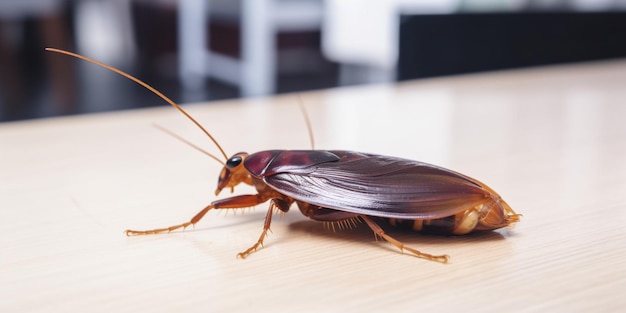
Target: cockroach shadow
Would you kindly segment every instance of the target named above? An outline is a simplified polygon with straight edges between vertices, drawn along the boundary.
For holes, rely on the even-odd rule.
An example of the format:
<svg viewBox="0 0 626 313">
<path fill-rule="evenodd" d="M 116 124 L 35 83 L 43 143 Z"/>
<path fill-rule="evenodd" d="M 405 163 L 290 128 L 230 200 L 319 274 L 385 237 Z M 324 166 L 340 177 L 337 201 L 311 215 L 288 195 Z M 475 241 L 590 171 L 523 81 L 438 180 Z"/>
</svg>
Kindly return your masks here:
<svg viewBox="0 0 626 313">
<path fill-rule="evenodd" d="M 373 236 L 369 227 L 364 223 L 356 223 L 347 227 L 341 227 L 309 220 L 292 221 L 288 227 L 289 231 L 296 233 L 301 233 L 313 236 L 326 238 L 330 241 L 340 240 L 347 241 L 354 243 L 370 244 L 378 242 L 384 246 L 388 246 L 389 249 L 393 250 L 393 246 L 389 245 L 385 245 L 383 241 Z M 409 244 L 422 245 L 442 245 L 457 244 L 461 243 L 466 244 L 497 241 L 505 240 L 509 235 L 507 230 L 504 234 L 498 231 L 489 231 L 479 232 L 463 235 L 441 235 L 418 233 L 412 231 L 399 229 L 392 226 L 386 223 L 381 223 L 382 228 L 388 233 L 398 239 Z"/>
</svg>

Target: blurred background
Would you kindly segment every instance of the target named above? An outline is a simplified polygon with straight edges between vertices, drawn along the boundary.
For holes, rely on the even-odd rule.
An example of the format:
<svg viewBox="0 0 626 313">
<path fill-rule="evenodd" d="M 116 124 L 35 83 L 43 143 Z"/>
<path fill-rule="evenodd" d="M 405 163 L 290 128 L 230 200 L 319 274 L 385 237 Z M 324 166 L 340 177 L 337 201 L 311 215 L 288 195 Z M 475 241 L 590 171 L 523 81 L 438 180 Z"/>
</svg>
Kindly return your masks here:
<svg viewBox="0 0 626 313">
<path fill-rule="evenodd" d="M 0 0 L 0 121 L 7 121 L 165 105 L 160 99 L 128 80 L 96 66 L 64 56 L 43 52 L 44 47 L 62 48 L 100 60 L 139 77 L 179 103 L 185 103 L 241 97 L 260 97 L 274 94 L 360 84 L 380 83 L 521 67 L 626 57 L 626 0 L 249 0 Z"/>
</svg>

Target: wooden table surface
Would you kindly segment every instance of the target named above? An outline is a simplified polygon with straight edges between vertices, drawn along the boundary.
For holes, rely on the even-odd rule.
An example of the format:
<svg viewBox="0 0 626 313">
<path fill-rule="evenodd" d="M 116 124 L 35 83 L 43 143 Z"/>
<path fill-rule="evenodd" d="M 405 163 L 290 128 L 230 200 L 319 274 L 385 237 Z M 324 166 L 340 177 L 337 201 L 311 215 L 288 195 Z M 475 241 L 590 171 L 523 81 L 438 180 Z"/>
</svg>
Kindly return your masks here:
<svg viewBox="0 0 626 313">
<path fill-rule="evenodd" d="M 404 255 L 385 242 L 377 241 L 366 226 L 334 232 L 302 216 L 296 208 L 274 223 L 265 247 L 244 260 L 234 257 L 259 238 L 267 205 L 237 214 L 212 211 L 193 229 L 164 235 L 125 237 L 124 229 L 145 229 L 185 222 L 212 200 L 221 165 L 151 126 L 156 123 L 213 152 L 217 150 L 190 122 L 166 104 L 158 108 L 0 124 L 0 312 L 305 312 L 309 311 L 464 312 L 532 311 L 549 312 L 617 312 L 626 307 L 626 61 L 619 60 L 415 81 L 391 85 L 342 88 L 299 94 L 310 113 L 317 148 L 358 150 L 409 158 L 441 165 L 477 178 L 495 189 L 524 218 L 513 228 L 474 236 L 441 237 L 391 231 L 395 237 L 425 252 L 451 255 L 450 264 L 439 264 Z M 307 149 L 311 146 L 295 94 L 261 99 L 184 105 L 220 141 L 227 153 L 273 149 Z M 251 193 L 253 189 L 240 186 L 235 193 Z"/>
</svg>

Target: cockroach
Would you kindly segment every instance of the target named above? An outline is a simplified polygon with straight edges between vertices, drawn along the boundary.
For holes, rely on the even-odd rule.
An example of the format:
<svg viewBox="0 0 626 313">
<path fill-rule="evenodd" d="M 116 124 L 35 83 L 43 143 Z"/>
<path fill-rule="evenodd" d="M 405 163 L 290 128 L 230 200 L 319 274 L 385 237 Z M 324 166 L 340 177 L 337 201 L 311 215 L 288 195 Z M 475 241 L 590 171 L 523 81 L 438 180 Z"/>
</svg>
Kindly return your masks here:
<svg viewBox="0 0 626 313">
<path fill-rule="evenodd" d="M 239 195 L 217 200 L 205 207 L 188 222 L 168 227 L 142 231 L 126 230 L 126 236 L 165 233 L 195 225 L 211 210 L 218 209 L 223 210 L 253 207 L 269 201 L 269 205 L 261 235 L 253 245 L 236 256 L 244 259 L 262 246 L 271 225 L 273 213 L 277 211 L 287 212 L 294 203 L 305 216 L 314 220 L 346 226 L 363 220 L 375 234 L 395 246 L 402 252 L 406 251 L 417 257 L 444 263 L 448 262 L 450 256 L 428 254 L 406 246 L 386 233 L 378 222 L 387 222 L 392 225 L 411 229 L 415 231 L 448 235 L 462 235 L 474 232 L 494 230 L 519 221 L 520 216 L 492 189 L 478 180 L 451 170 L 422 162 L 375 154 L 338 150 L 269 150 L 249 154 L 242 151 L 229 157 L 209 132 L 177 104 L 142 81 L 126 73 L 102 63 L 80 55 L 57 49 L 50 48 L 46 50 L 73 56 L 104 67 L 132 80 L 156 94 L 182 113 L 210 138 L 225 159 L 223 164 L 219 158 L 211 155 L 223 165 L 217 184 L 216 197 L 225 187 L 233 191 L 236 186 L 243 183 L 254 187 L 257 194 Z M 305 112 L 305 117 L 311 138 L 310 124 Z"/>
</svg>

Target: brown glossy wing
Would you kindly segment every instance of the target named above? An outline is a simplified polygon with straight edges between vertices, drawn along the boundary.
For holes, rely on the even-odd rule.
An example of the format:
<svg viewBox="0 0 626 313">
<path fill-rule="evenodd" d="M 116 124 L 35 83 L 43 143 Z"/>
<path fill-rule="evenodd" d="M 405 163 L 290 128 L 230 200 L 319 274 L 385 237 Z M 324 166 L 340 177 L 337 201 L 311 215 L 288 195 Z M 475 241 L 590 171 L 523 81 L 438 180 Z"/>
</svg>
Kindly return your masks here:
<svg viewBox="0 0 626 313">
<path fill-rule="evenodd" d="M 483 202 L 489 201 L 491 197 L 490 192 L 481 187 L 480 183 L 470 178 L 449 170 L 422 162 L 385 156 L 346 151 L 329 151 L 339 156 L 339 160 L 321 163 L 306 167 L 291 168 L 263 177 L 266 183 L 280 192 L 297 200 L 328 208 L 349 212 L 374 216 L 396 218 L 439 218 L 449 216 Z"/>
</svg>

